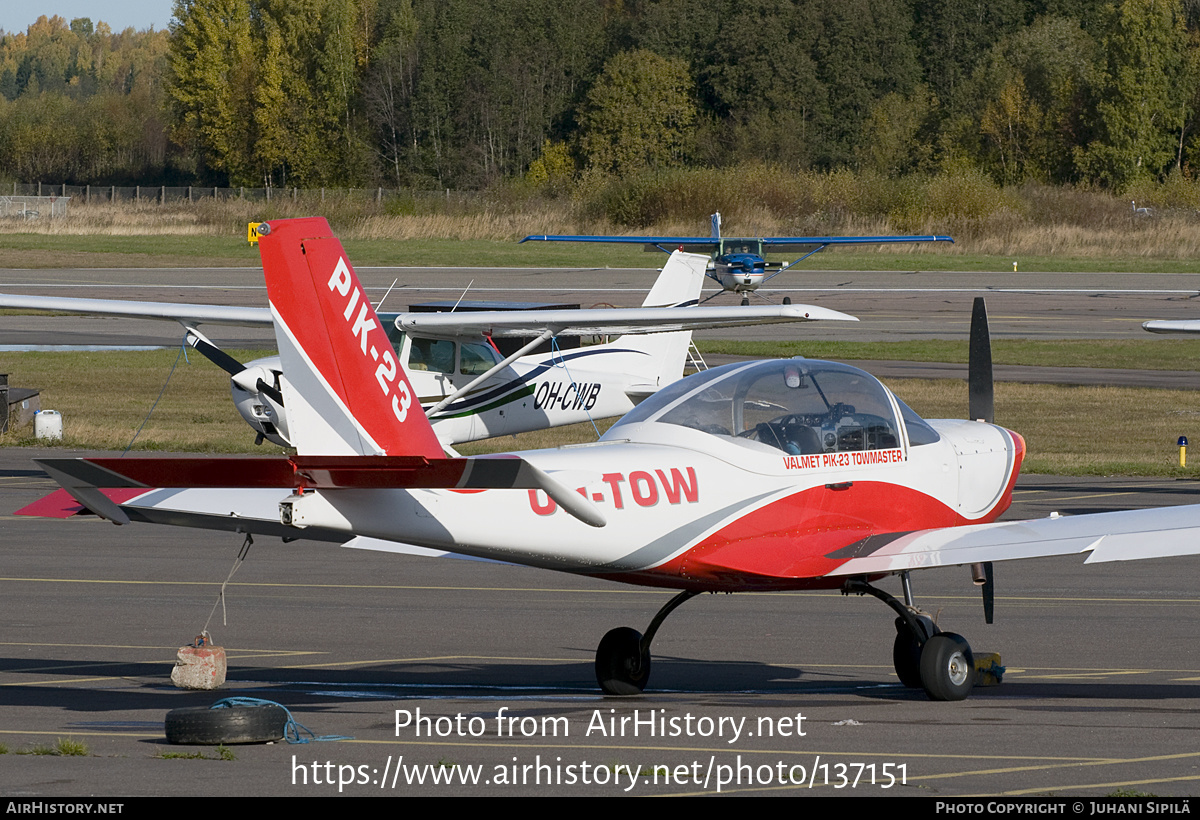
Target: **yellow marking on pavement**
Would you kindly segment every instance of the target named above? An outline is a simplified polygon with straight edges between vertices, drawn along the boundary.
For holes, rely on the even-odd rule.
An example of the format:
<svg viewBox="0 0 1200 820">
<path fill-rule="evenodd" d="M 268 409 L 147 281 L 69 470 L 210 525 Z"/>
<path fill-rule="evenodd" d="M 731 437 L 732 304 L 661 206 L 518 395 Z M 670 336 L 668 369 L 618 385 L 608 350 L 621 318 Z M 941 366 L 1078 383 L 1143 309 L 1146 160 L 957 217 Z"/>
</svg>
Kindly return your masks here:
<svg viewBox="0 0 1200 820">
<path fill-rule="evenodd" d="M 491 656 L 460 655 L 387 658 L 380 658 L 322 663 L 289 665 L 278 668 L 287 669 L 307 669 L 345 667 L 392 663 L 417 663 L 483 661 L 532 662 L 563 662 L 576 663 L 580 661 L 580 657 L 566 658 Z"/>
<path fill-rule="evenodd" d="M 5 671 L 11 674 L 31 674 L 39 672 L 66 670 L 75 670 L 101 667 L 110 667 L 134 663 L 143 664 L 175 664 L 175 657 L 166 657 L 159 659 L 139 660 L 118 660 L 87 662 L 70 662 L 45 666 L 27 667 L 15 667 Z M 316 652 L 298 651 L 278 651 L 261 654 L 239 654 L 227 652 L 226 656 L 227 660 L 240 660 L 325 654 Z M 302 668 L 300 667 L 284 667 L 288 668 Z"/>
<path fill-rule="evenodd" d="M 126 680 L 123 676 L 110 675 L 108 676 L 100 676 L 79 678 L 61 679 L 54 679 L 39 681 L 28 681 L 17 683 L 0 683 L 0 687 L 33 686 L 40 686 L 59 685 L 71 683 L 90 683 L 117 680 Z"/>
<path fill-rule="evenodd" d="M 1082 495 L 1057 497 L 1053 500 L 1058 501 L 1068 501 L 1121 496 L 1134 495 L 1141 494 L 1137 491 L 1113 491 L 1111 492 L 1095 493 Z"/>
<path fill-rule="evenodd" d="M 1037 673 L 1031 674 L 1027 671 L 1021 675 L 1021 680 L 1096 680 L 1122 676 L 1145 675 L 1169 670 L 1135 669 L 1111 669 L 1107 670 L 1080 670 L 1050 674 L 1044 673 Z"/>
<path fill-rule="evenodd" d="M 1051 786 L 1004 792 L 998 793 L 1003 796 L 1019 796 L 1033 794 L 1051 794 L 1074 789 L 1097 789 L 1109 792 L 1116 789 L 1134 786 L 1143 786 L 1170 783 L 1200 781 L 1200 774 L 1187 776 L 1126 781 L 1113 781 L 1105 783 L 1074 784 L 1064 785 L 1060 784 Z M 1178 798 L 1165 796 L 1152 798 L 1152 802 L 1170 803 L 1177 800 L 1185 800 L 1189 798 Z M 1093 802 L 1105 802 L 1109 798 L 1101 798 L 1093 797 Z"/>
<path fill-rule="evenodd" d="M 1129 759 L 1115 758 L 1083 759 L 1045 758 L 1057 762 L 1047 765 L 1019 766 L 912 776 L 906 778 L 907 785 L 937 780 L 956 779 L 966 777 L 1046 771 L 1067 768 L 1140 764 L 1173 760 L 1183 760 L 1200 757 L 1200 752 Z M 1061 789 L 1082 789 L 1126 785 L 1115 782 L 1111 784 L 1087 784 L 1046 786 L 1002 793 L 1008 796 L 1053 793 Z M 807 784 L 796 784 L 738 789 L 723 789 L 721 794 L 731 794 L 744 792 L 810 789 Z M 955 757 L 950 755 L 911 754 L 878 754 L 891 760 L 915 758 L 934 759 Z M 1200 774 L 1182 777 L 1140 781 L 1132 781 L 1129 783 L 1182 782 L 1200 780 Z M 854 753 L 832 753 L 820 752 L 821 756 L 850 756 Z M 1001 759 L 1022 759 L 981 756 L 976 760 Z M 996 793 L 989 791 L 974 795 L 960 795 L 964 797 L 992 795 Z M 712 794 L 711 788 L 708 792 L 700 791 L 679 794 Z M 831 784 L 824 784 L 818 788 L 834 788 Z M 1164 801 L 1172 800 L 1167 796 Z"/>
<path fill-rule="evenodd" d="M 0 642 L 0 646 L 50 647 L 59 648 L 104 648 L 131 649 L 155 651 L 176 651 L 178 646 L 156 645 L 109 645 L 90 643 L 57 643 L 35 642 Z M 273 654 L 289 650 L 269 649 L 237 648 L 226 647 L 227 652 L 252 653 Z M 320 654 L 319 652 L 308 650 L 295 650 L 303 654 Z"/>
<path fill-rule="evenodd" d="M 664 589 L 584 588 L 531 588 L 496 586 L 483 586 L 347 584 L 289 583 L 268 582 L 229 582 L 226 587 L 249 589 L 330 589 L 404 591 L 459 591 L 513 593 L 534 593 L 584 595 L 625 595 L 666 597 L 674 594 L 673 590 Z M 997 596 L 996 601 L 1013 604 L 1028 603 L 1047 605 L 1073 605 L 1083 603 L 1094 603 L 1140 605 L 1200 605 L 1200 591 L 1195 598 L 1144 598 L 1033 596 Z M 0 583 L 8 582 L 117 585 L 146 586 L 150 585 L 220 587 L 221 581 L 142 580 L 23 577 L 0 577 Z M 753 592 L 754 598 L 777 597 L 831 599 L 840 595 L 836 589 L 815 592 L 793 591 Z M 950 595 L 933 593 L 926 596 L 927 600 L 941 602 L 978 602 L 978 595 Z"/>
<path fill-rule="evenodd" d="M 53 736 L 60 738 L 65 736 L 73 738 L 82 736 L 89 737 L 130 737 L 134 738 L 155 737 L 163 737 L 163 731 L 129 732 L 97 731 L 82 731 L 74 729 L 67 731 L 60 730 L 52 731 L 29 730 L 29 731 L 0 729 L 0 735 L 25 736 Z"/>
</svg>

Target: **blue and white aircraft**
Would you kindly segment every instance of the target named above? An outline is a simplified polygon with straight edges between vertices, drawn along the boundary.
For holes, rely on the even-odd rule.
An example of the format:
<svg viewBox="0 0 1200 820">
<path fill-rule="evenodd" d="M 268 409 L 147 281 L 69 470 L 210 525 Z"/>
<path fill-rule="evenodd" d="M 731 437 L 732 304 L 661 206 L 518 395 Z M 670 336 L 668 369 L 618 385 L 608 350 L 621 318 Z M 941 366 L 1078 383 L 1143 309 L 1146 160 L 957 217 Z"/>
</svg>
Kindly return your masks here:
<svg viewBox="0 0 1200 820">
<path fill-rule="evenodd" d="M 549 241 L 645 245 L 645 250 L 670 253 L 676 249 L 711 254 L 706 275 L 720 285 L 724 291 L 743 295 L 742 306 L 748 305 L 748 294 L 754 292 L 763 284 L 828 246 L 925 242 L 953 242 L 952 237 L 939 235 L 785 237 L 730 238 L 721 236 L 721 216 L 719 212 L 712 215 L 712 235 L 708 237 L 565 235 L 530 235 L 520 241 Z M 790 263 L 767 261 L 763 255 L 769 252 L 803 254 Z M 790 298 L 785 297 L 784 304 L 790 304 Z"/>
</svg>

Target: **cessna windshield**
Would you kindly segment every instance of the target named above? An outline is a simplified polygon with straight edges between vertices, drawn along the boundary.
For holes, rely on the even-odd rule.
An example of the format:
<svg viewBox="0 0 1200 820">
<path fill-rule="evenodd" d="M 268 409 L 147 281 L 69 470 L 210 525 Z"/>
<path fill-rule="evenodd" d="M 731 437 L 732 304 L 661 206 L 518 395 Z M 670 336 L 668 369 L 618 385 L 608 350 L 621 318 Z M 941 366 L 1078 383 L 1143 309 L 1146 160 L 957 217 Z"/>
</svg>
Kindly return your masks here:
<svg viewBox="0 0 1200 820">
<path fill-rule="evenodd" d="M 614 426 L 609 437 L 619 437 L 621 426 L 646 422 L 674 424 L 759 447 L 763 446 L 794 455 L 900 448 L 903 425 L 895 413 L 898 407 L 913 446 L 935 442 L 939 435 L 904 404 L 895 399 L 877 379 L 865 372 L 843 364 L 805 359 L 792 359 L 744 364 L 727 365 L 681 380 L 649 397 Z"/>
</svg>

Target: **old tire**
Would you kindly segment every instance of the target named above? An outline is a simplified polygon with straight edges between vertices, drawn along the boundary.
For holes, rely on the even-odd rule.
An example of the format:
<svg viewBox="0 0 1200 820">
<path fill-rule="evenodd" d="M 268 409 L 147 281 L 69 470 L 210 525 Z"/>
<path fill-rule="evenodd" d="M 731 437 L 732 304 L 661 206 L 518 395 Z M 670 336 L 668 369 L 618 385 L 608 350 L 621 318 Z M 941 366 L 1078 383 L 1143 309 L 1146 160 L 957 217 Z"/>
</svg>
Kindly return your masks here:
<svg viewBox="0 0 1200 820">
<path fill-rule="evenodd" d="M 595 667 L 597 680 L 605 695 L 637 695 L 643 691 L 649 677 L 651 663 L 649 651 L 643 651 L 641 646 L 642 634 L 631 628 L 621 627 L 609 631 L 602 639 L 597 649 Z"/>
<path fill-rule="evenodd" d="M 920 667 L 921 683 L 930 699 L 940 701 L 958 701 L 966 698 L 974 684 L 975 678 L 973 655 L 965 639 L 954 633 L 944 632 L 933 636 L 926 642 L 921 652 Z"/>
<path fill-rule="evenodd" d="M 202 707 L 189 707 L 171 710 L 165 718 L 165 733 L 169 743 L 185 745 L 208 745 L 262 743 L 283 739 L 288 719 L 288 711 L 275 703 L 252 706 L 232 706 L 216 708 Z"/>
</svg>

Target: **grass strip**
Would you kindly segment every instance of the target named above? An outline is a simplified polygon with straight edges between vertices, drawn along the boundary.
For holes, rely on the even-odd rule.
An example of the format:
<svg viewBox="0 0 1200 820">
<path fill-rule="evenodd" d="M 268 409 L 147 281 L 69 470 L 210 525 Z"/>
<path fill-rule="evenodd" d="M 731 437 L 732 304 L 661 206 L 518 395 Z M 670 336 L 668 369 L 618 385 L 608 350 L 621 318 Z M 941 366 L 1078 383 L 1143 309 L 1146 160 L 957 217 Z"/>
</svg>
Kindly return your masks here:
<svg viewBox="0 0 1200 820">
<path fill-rule="evenodd" d="M 996 339 L 992 341 L 993 362 L 997 364 L 1057 367 L 1076 367 L 1157 370 L 1195 370 L 1200 364 L 1200 338 L 1170 338 L 1146 334 L 1145 339 L 1038 340 Z M 855 342 L 814 340 L 778 341 L 698 340 L 697 345 L 703 354 L 723 354 L 768 358 L 798 356 L 836 361 L 849 360 L 880 360 L 967 363 L 968 348 L 965 336 L 949 340 L 921 340 L 890 342 Z"/>
<path fill-rule="evenodd" d="M 0 233 L 0 268 L 31 269 L 70 267 L 101 268 L 153 268 L 258 266 L 258 251 L 245 241 L 243 228 L 224 237 L 201 234 L 115 235 L 84 235 L 49 233 Z M 355 266 L 480 266 L 484 267 L 659 268 L 667 258 L 663 253 L 647 253 L 636 247 L 512 241 L 481 239 L 342 239 Z M 897 253 L 881 245 L 879 251 L 838 249 L 818 253 L 776 281 L 780 287 L 803 283 L 804 270 L 846 270 L 1010 272 L 1014 260 L 1009 256 L 952 251 L 916 251 Z M 1196 273 L 1194 260 L 1115 255 L 1093 256 L 1041 255 L 1019 257 L 1020 270 L 1036 272 L 1105 272 Z"/>
<path fill-rule="evenodd" d="M 1195 477 L 1199 469 L 1180 470 L 1175 442 L 1181 434 L 1200 442 L 1200 398 L 1194 391 L 1101 387 L 1074 387 L 999 383 L 996 387 L 996 422 L 1023 434 L 1029 449 L 1025 470 L 1066 475 L 1108 474 Z M 124 450 L 159 392 L 176 355 L 176 350 L 136 352 L 0 354 L 0 372 L 9 372 L 12 386 L 40 388 L 41 407 L 61 411 L 64 424 L 63 447 Z M 194 353 L 188 363 L 181 362 L 155 413 L 141 433 L 135 450 L 268 454 L 280 451 L 272 446 L 254 447 L 252 432 L 232 406 L 227 375 Z M 926 418 L 963 418 L 968 410 L 966 388 L 959 380 L 888 380 L 889 387 Z M 542 448 L 595 439 L 590 424 L 488 440 L 459 448 L 466 454 Z M 38 445 L 28 427 L 0 435 L 0 446 Z M 261 355 L 263 351 L 230 351 L 243 361 Z"/>
</svg>

